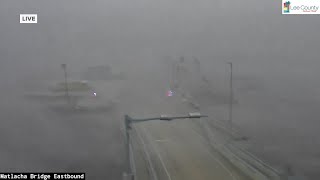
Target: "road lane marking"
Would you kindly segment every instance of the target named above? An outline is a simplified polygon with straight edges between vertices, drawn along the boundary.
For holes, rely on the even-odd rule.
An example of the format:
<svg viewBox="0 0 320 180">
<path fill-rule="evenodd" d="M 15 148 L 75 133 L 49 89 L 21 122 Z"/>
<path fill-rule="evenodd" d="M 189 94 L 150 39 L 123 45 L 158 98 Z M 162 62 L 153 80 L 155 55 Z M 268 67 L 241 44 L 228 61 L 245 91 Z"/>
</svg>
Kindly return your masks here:
<svg viewBox="0 0 320 180">
<path fill-rule="evenodd" d="M 166 166 L 159 152 L 155 146 L 153 146 L 156 153 L 157 154 L 160 161 L 166 173 L 166 176 L 167 174 L 169 180 L 172 180 L 168 170 L 166 167 Z M 147 136 L 150 135 L 149 137 L 151 138 L 150 132 L 149 134 L 146 129 L 145 130 L 144 126 L 141 126 L 141 127 Z M 152 143 L 152 142 L 153 141 L 149 142 Z"/>
<path fill-rule="evenodd" d="M 154 141 L 158 142 L 168 142 L 170 140 L 166 139 L 159 139 Z"/>
<path fill-rule="evenodd" d="M 214 160 L 224 169 L 226 170 L 226 171 L 230 176 L 230 178 L 231 176 L 233 180 L 238 180 L 238 178 L 230 171 L 232 170 L 230 170 L 219 160 L 207 149 L 204 149 L 207 154 Z M 191 131 L 192 131 L 198 136 L 199 136 L 202 141 L 206 143 L 204 144 L 210 145 L 210 143 L 207 143 L 203 136 L 196 131 L 191 127 L 190 126 Z"/>
<path fill-rule="evenodd" d="M 154 180 L 158 180 L 158 179 L 156 174 L 151 160 L 150 155 L 146 147 L 146 145 L 143 139 L 138 131 L 135 130 L 136 133 L 141 142 L 142 142 L 145 153 L 146 153 L 147 159 L 150 164 L 151 172 L 153 176 L 153 178 Z"/>
</svg>

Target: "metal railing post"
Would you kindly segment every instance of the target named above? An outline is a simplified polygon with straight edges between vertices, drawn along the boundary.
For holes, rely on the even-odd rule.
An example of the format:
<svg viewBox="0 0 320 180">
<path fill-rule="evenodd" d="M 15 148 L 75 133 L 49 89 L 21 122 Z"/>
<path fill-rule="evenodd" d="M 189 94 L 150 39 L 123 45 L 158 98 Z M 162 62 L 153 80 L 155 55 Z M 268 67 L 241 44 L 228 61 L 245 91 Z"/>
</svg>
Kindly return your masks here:
<svg viewBox="0 0 320 180">
<path fill-rule="evenodd" d="M 127 115 L 125 115 L 125 120 L 124 118 L 125 124 L 126 141 L 126 173 L 123 174 L 123 178 L 126 180 L 135 180 L 134 175 L 131 168 L 130 155 L 130 135 L 129 131 L 131 128 L 131 118 Z"/>
</svg>

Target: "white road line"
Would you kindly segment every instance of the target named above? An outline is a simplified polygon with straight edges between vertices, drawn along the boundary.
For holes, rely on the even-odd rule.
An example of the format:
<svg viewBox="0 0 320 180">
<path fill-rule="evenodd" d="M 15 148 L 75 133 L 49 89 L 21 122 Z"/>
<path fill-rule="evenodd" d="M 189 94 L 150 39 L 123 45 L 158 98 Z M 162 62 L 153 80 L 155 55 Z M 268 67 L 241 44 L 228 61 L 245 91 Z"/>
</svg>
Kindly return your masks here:
<svg viewBox="0 0 320 180">
<path fill-rule="evenodd" d="M 168 142 L 168 140 L 166 139 L 159 139 L 154 141 L 158 142 Z"/>
<path fill-rule="evenodd" d="M 161 163 L 166 173 L 166 176 L 167 174 L 169 180 L 172 180 L 168 170 L 166 167 L 166 166 L 159 152 L 155 146 L 153 146 L 155 151 L 158 156 Z M 147 136 L 150 135 L 149 137 L 151 137 L 150 133 L 148 133 L 146 129 L 145 130 L 144 126 L 141 126 L 143 130 Z M 153 143 L 151 140 L 150 143 Z"/>
<path fill-rule="evenodd" d="M 237 180 L 239 178 L 236 178 L 232 172 L 220 161 L 216 158 L 214 156 L 208 149 L 205 149 L 206 153 L 210 155 L 209 156 L 213 159 L 219 164 L 227 171 L 232 178 L 233 180 Z M 191 131 L 192 131 L 204 141 L 205 141 L 203 137 L 201 136 L 203 135 L 201 135 L 193 129 L 191 128 L 190 127 Z"/>
<path fill-rule="evenodd" d="M 142 142 L 145 153 L 146 153 L 147 159 L 150 164 L 151 172 L 153 176 L 153 178 L 154 180 L 158 180 L 158 179 L 155 172 L 152 162 L 150 158 L 150 155 L 146 147 L 146 145 L 143 139 L 138 131 L 135 131 L 137 135 L 141 142 Z"/>
</svg>

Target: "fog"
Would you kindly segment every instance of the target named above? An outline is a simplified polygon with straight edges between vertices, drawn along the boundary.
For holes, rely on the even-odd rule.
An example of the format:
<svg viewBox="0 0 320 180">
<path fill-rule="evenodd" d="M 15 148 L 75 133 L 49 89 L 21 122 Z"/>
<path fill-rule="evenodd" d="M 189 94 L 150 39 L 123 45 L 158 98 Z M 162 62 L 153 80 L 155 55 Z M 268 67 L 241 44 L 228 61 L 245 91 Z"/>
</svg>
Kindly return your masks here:
<svg viewBox="0 0 320 180">
<path fill-rule="evenodd" d="M 194 1 L 168 0 L 155 1 L 139 0 L 103 0 L 89 1 L 77 0 L 59 1 L 4 0 L 0 1 L 0 96 L 1 134 L 1 169 L 14 171 L 35 170 L 54 170 L 70 169 L 82 171 L 81 167 L 73 166 L 74 162 L 66 162 L 80 159 L 82 164 L 86 164 L 86 159 L 81 159 L 88 150 L 80 147 L 90 148 L 78 138 L 90 123 L 86 122 L 86 117 L 79 116 L 80 122 L 74 129 L 72 123 L 66 125 L 60 117 L 55 117 L 37 104 L 33 105 L 27 101 L 20 99 L 27 86 L 34 85 L 42 81 L 64 78 L 59 64 L 66 63 L 70 72 L 77 72 L 89 66 L 109 64 L 117 71 L 146 77 L 145 83 L 153 84 L 160 74 L 165 74 L 164 62 L 178 59 L 183 55 L 188 61 L 194 56 L 200 60 L 202 70 L 212 83 L 215 89 L 227 92 L 228 84 L 228 67 L 225 63 L 230 60 L 234 65 L 234 76 L 241 80 L 235 80 L 235 97 L 240 101 L 235 110 L 235 120 L 242 130 L 258 142 L 257 153 L 270 162 L 277 165 L 289 164 L 299 171 L 314 177 L 319 176 L 320 160 L 320 138 L 317 108 L 320 100 L 319 65 L 319 18 L 315 15 L 281 15 L 281 3 L 270 1 L 255 1 L 251 0 L 235 2 L 203 0 Z M 104 161 L 100 163 L 95 162 L 99 157 L 87 158 L 91 168 L 105 165 L 122 146 L 120 131 L 110 131 L 108 143 L 112 143 L 113 137 L 120 142 L 101 149 L 107 150 Z M 19 15 L 25 13 L 38 13 L 38 24 L 19 24 Z M 70 140 L 81 149 L 66 161 L 61 150 L 52 144 L 64 145 L 66 151 L 74 149 L 68 145 Z M 117 169 L 118 173 L 115 177 L 119 176 L 123 167 L 123 161 L 118 152 L 119 158 L 103 168 L 95 170 L 103 174 L 103 169 Z M 22 148 L 31 143 L 31 138 L 35 143 L 46 147 L 40 150 Z M 250 92 L 238 90 L 253 81 L 258 82 Z M 110 125 L 118 126 L 119 113 L 114 112 L 109 115 L 114 121 Z M 84 141 L 89 141 L 96 138 L 103 143 L 103 135 L 87 132 L 92 136 Z M 225 113 L 221 113 L 221 119 L 226 119 Z M 91 147 L 99 146 L 92 142 Z M 57 143 L 61 138 L 64 142 Z M 169 85 L 164 83 L 165 89 Z M 46 160 L 47 156 L 53 159 Z"/>
</svg>

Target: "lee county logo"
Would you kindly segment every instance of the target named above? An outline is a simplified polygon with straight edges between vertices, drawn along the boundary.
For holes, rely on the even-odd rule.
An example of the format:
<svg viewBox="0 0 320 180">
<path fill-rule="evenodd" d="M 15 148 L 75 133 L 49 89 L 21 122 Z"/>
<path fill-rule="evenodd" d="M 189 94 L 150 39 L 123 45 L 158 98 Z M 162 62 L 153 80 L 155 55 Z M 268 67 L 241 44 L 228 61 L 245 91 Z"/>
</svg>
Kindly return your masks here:
<svg viewBox="0 0 320 180">
<path fill-rule="evenodd" d="M 37 14 L 20 14 L 20 23 L 37 23 Z"/>
<path fill-rule="evenodd" d="M 290 1 L 288 1 L 284 3 L 283 6 L 283 12 L 285 13 L 289 13 L 290 11 Z"/>
<path fill-rule="evenodd" d="M 282 3 L 283 9 L 283 14 L 320 14 L 319 8 L 320 6 L 320 1 L 316 0 L 306 0 L 302 2 L 298 0 L 293 0 L 289 1 L 283 1 L 283 5 Z"/>
</svg>

